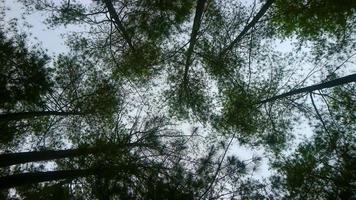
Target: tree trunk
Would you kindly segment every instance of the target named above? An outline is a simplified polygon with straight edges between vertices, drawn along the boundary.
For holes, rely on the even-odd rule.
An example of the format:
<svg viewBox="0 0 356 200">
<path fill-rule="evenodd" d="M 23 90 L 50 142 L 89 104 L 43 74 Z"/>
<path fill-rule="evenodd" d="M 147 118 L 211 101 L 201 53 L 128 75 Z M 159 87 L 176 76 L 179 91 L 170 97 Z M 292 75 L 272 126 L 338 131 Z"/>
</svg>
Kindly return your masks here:
<svg viewBox="0 0 356 200">
<path fill-rule="evenodd" d="M 33 184 L 48 181 L 52 181 L 64 179 L 70 180 L 81 177 L 84 177 L 96 174 L 96 170 L 92 169 L 85 169 L 83 170 L 62 170 L 58 171 L 40 172 L 34 172 L 24 173 L 0 177 L 0 189 L 6 189 L 10 188 L 29 184 Z"/>
<path fill-rule="evenodd" d="M 1 113 L 0 116 L 0 121 L 8 121 L 26 119 L 35 117 L 46 116 L 60 116 L 79 115 L 84 115 L 84 113 L 78 112 L 68 112 L 50 111 L 31 111 L 29 112 L 25 112 L 7 113 Z"/>
<path fill-rule="evenodd" d="M 110 15 L 114 20 L 115 27 L 116 27 L 118 31 L 122 34 L 122 36 L 124 39 L 128 44 L 131 49 L 134 50 L 134 47 L 132 43 L 130 35 L 128 33 L 122 23 L 113 5 L 111 0 L 103 0 L 104 3 L 108 10 Z"/>
<path fill-rule="evenodd" d="M 24 152 L 14 153 L 0 154 L 0 167 L 4 167 L 22 163 L 33 162 L 49 160 L 64 158 L 68 158 L 73 157 L 100 153 L 104 151 L 104 148 L 101 149 L 92 147 L 90 148 L 69 149 L 67 150 L 56 150 L 58 151 L 52 150 L 37 151 L 29 152 Z"/>
<path fill-rule="evenodd" d="M 0 154 L 0 167 L 4 167 L 29 162 L 33 162 L 51 160 L 55 159 L 68 158 L 79 156 L 83 156 L 91 154 L 97 154 L 116 151 L 133 147 L 150 147 L 150 144 L 138 143 L 127 143 L 125 144 L 103 144 L 96 146 L 92 147 L 80 148 L 76 149 L 58 150 L 48 150 L 28 152 L 10 153 Z"/>
<path fill-rule="evenodd" d="M 258 21 L 267 11 L 271 6 L 275 0 L 267 0 L 267 1 L 262 7 L 260 10 L 248 25 L 244 27 L 244 28 L 236 38 L 225 48 L 221 51 L 220 56 L 224 55 L 224 54 L 232 49 L 234 45 L 235 45 L 240 42 L 243 37 L 251 28 L 255 26 Z"/>
<path fill-rule="evenodd" d="M 356 74 L 353 74 L 351 75 L 339 78 L 334 80 L 328 81 L 323 83 L 305 87 L 303 88 L 293 90 L 267 99 L 260 101 L 259 104 L 263 104 L 269 102 L 270 102 L 283 98 L 294 95 L 306 92 L 311 92 L 317 90 L 328 88 L 345 84 L 353 82 L 356 82 Z"/>
<path fill-rule="evenodd" d="M 196 8 L 194 20 L 191 34 L 189 46 L 186 55 L 186 60 L 184 74 L 183 78 L 184 82 L 187 82 L 188 78 L 188 73 L 189 67 L 191 64 L 191 58 L 195 44 L 197 39 L 198 31 L 199 31 L 203 13 L 204 11 L 204 7 L 206 3 L 207 0 L 198 0 Z"/>
</svg>

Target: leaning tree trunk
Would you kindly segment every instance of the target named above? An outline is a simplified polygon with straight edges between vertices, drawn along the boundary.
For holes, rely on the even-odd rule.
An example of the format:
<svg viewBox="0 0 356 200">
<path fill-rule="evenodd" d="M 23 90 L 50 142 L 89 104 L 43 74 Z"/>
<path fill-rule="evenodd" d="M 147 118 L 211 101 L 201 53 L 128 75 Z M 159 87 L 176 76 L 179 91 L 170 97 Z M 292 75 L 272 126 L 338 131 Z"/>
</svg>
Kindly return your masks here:
<svg viewBox="0 0 356 200">
<path fill-rule="evenodd" d="M 310 86 L 298 89 L 293 90 L 267 99 L 266 99 L 259 102 L 257 103 L 262 104 L 274 101 L 280 99 L 290 96 L 303 93 L 306 92 L 311 92 L 317 90 L 334 87 L 337 86 L 353 82 L 356 82 L 356 74 L 352 74 L 352 75 L 347 76 L 333 80 L 329 81 L 323 83 Z"/>
<path fill-rule="evenodd" d="M 141 174 L 143 169 L 148 169 L 148 168 L 157 170 L 156 165 L 155 168 L 150 168 L 147 163 L 143 164 L 136 163 L 136 161 L 133 163 L 129 162 L 125 162 L 115 166 L 108 165 L 93 167 L 86 169 L 61 170 L 56 171 L 40 172 L 31 172 L 16 174 L 0 177 L 0 189 L 6 189 L 26 185 L 49 181 L 65 180 L 69 181 L 77 178 L 86 177 L 93 175 L 97 175 L 97 176 L 110 178 L 114 176 L 115 174 L 120 173 L 134 174 L 135 175 Z"/>
<path fill-rule="evenodd" d="M 267 0 L 266 2 L 261 8 L 254 18 L 249 22 L 235 39 L 226 47 L 221 51 L 220 56 L 224 55 L 224 54 L 232 49 L 236 44 L 240 42 L 242 38 L 246 35 L 249 30 L 255 26 L 260 19 L 261 18 L 262 18 L 267 11 L 272 5 L 275 0 Z"/>
<path fill-rule="evenodd" d="M 134 147 L 150 147 L 150 144 L 138 143 L 123 143 L 119 144 L 101 144 L 96 146 L 90 147 L 62 150 L 48 150 L 38 151 L 26 152 L 10 153 L 0 154 L 0 167 L 3 167 L 30 162 L 34 162 L 50 160 L 56 159 L 76 157 L 79 156 L 85 156 L 90 154 L 94 154 L 93 155 L 117 151 L 121 149 L 129 148 Z"/>
<path fill-rule="evenodd" d="M 70 180 L 81 177 L 84 177 L 96 174 L 98 172 L 94 169 L 83 169 L 79 170 L 62 170 L 58 171 L 40 172 L 34 172 L 24 173 L 0 177 L 0 189 L 6 189 L 15 187 L 29 184 L 33 184 L 48 181 L 52 181 L 61 180 L 63 179 Z"/>
<path fill-rule="evenodd" d="M 112 2 L 112 0 L 103 0 L 103 1 L 105 4 L 106 8 L 107 8 L 111 18 L 115 20 L 114 21 L 115 26 L 117 29 L 121 34 L 124 39 L 132 50 L 134 50 L 134 47 L 131 38 L 129 34 L 122 23 L 118 14 L 116 11 Z"/>
<path fill-rule="evenodd" d="M 186 54 L 186 59 L 184 72 L 183 79 L 185 84 L 187 84 L 188 80 L 188 73 L 189 67 L 191 64 L 191 58 L 193 53 L 194 47 L 196 43 L 198 34 L 200 27 L 201 22 L 204 11 L 204 7 L 207 1 L 208 0 L 198 0 L 197 3 L 194 20 L 191 34 L 189 42 L 189 46 L 187 51 Z"/>
<path fill-rule="evenodd" d="M 35 117 L 46 116 L 61 116 L 80 115 L 84 115 L 84 113 L 80 112 L 69 112 L 51 111 L 28 111 L 30 112 L 25 112 L 7 113 L 1 113 L 0 116 L 0 121 L 8 121 L 26 119 Z"/>
<path fill-rule="evenodd" d="M 26 152 L 12 153 L 0 154 L 0 167 L 4 167 L 12 165 L 24 163 L 29 162 L 33 162 L 49 160 L 64 158 L 68 158 L 72 157 L 81 156 L 92 154 L 96 154 L 101 152 L 105 149 L 103 148 L 99 149 L 99 148 L 92 147 L 90 148 L 80 148 L 76 149 L 60 150 L 54 151 L 56 150 L 48 150 L 40 151 Z"/>
</svg>

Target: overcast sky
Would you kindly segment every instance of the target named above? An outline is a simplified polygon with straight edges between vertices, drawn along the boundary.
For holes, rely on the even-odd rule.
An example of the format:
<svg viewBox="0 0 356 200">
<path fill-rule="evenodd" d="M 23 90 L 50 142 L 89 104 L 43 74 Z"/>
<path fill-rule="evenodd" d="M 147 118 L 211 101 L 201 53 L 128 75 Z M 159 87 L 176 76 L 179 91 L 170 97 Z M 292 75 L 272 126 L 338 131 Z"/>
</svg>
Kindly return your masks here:
<svg viewBox="0 0 356 200">
<path fill-rule="evenodd" d="M 49 55 L 51 56 L 59 53 L 68 52 L 68 48 L 65 46 L 64 41 L 61 35 L 69 31 L 75 30 L 73 26 L 63 27 L 59 28 L 51 29 L 44 25 L 45 16 L 39 12 L 35 12 L 31 15 L 27 15 L 25 21 L 21 17 L 24 12 L 24 6 L 20 3 L 15 0 L 5 0 L 5 6 L 7 9 L 5 15 L 5 21 L 7 22 L 12 19 L 15 18 L 19 19 L 19 30 L 24 32 L 28 34 L 33 34 L 28 38 L 34 42 L 40 42 L 42 47 L 48 50 Z M 28 28 L 24 26 L 24 22 L 27 22 L 34 27 Z M 37 40 L 34 39 L 37 38 Z"/>
</svg>

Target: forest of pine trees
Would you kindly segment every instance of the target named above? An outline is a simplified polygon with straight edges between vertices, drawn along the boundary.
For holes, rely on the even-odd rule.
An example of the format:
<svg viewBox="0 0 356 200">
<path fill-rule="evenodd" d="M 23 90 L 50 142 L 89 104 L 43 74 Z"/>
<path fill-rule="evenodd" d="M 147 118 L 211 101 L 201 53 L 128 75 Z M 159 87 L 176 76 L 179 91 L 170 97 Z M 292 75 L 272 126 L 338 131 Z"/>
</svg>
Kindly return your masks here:
<svg viewBox="0 0 356 200">
<path fill-rule="evenodd" d="M 232 0 L 64 0 L 0 0 L 0 199 L 100 199 L 302 199 L 356 199 L 356 0 L 252 0 L 246 1 Z M 30 19 L 33 14 L 41 17 L 41 27 L 52 31 L 66 30 L 58 42 L 64 42 L 68 50 L 49 55 L 45 42 L 52 37 L 35 39 L 31 30 Z M 17 18 L 8 18 L 14 8 Z"/>
</svg>

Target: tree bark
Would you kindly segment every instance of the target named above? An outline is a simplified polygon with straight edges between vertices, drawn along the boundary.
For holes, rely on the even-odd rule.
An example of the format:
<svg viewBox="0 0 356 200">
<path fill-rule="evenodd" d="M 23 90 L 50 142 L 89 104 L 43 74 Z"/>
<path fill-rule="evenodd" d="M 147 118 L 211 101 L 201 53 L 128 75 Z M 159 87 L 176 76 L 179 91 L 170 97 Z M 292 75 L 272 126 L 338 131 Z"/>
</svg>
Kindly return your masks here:
<svg viewBox="0 0 356 200">
<path fill-rule="evenodd" d="M 6 189 L 24 185 L 38 183 L 48 181 L 52 181 L 64 179 L 70 180 L 81 177 L 84 177 L 96 174 L 96 170 L 92 169 L 84 169 L 80 170 L 62 170 L 58 171 L 40 172 L 34 172 L 24 173 L 0 177 L 0 189 Z"/>
<path fill-rule="evenodd" d="M 311 92 L 317 90 L 328 88 L 345 84 L 353 82 L 356 82 L 356 74 L 353 74 L 351 75 L 339 78 L 334 80 L 328 81 L 323 83 L 305 87 L 303 88 L 293 90 L 276 96 L 257 102 L 260 104 L 262 104 L 270 102 L 283 98 L 294 95 L 306 92 Z"/>
<path fill-rule="evenodd" d="M 258 21 L 267 11 L 271 6 L 275 0 L 267 0 L 260 10 L 248 25 L 244 27 L 244 28 L 236 38 L 225 48 L 221 51 L 220 56 L 224 55 L 226 53 L 232 49 L 234 45 L 235 45 L 240 42 L 243 37 L 251 28 L 255 26 Z"/>
<path fill-rule="evenodd" d="M 0 116 L 0 121 L 5 121 L 18 120 L 31 118 L 35 117 L 46 116 L 60 116 L 79 115 L 84 115 L 84 113 L 80 112 L 68 112 L 50 111 L 28 111 L 30 112 L 25 112 L 7 113 L 1 113 Z"/>
<path fill-rule="evenodd" d="M 199 31 L 205 4 L 206 4 L 207 0 L 198 0 L 197 3 L 194 20 L 191 34 L 190 39 L 190 41 L 188 49 L 186 53 L 186 59 L 184 73 L 183 78 L 184 82 L 187 82 L 188 80 L 188 73 L 189 67 L 191 64 L 191 59 L 194 48 L 194 47 L 196 43 L 198 32 Z"/>
<path fill-rule="evenodd" d="M 131 38 L 127 31 L 123 25 L 113 5 L 111 0 L 103 0 L 104 3 L 108 10 L 111 17 L 116 21 L 114 21 L 115 27 L 119 30 L 117 31 L 121 32 L 122 36 L 124 39 L 128 44 L 131 49 L 134 50 L 134 46 L 133 46 Z"/>
</svg>

